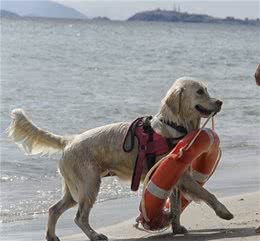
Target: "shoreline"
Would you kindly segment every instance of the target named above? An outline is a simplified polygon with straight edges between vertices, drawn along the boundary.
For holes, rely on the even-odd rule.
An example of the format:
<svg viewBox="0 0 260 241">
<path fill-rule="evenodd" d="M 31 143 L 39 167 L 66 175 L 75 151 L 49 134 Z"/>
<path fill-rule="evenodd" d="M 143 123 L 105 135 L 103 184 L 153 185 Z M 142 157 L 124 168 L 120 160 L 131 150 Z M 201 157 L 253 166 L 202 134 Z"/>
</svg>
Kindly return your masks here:
<svg viewBox="0 0 260 241">
<path fill-rule="evenodd" d="M 184 236 L 182 235 L 175 236 L 176 240 L 216 240 L 225 240 L 226 238 L 229 240 L 239 240 L 240 236 L 244 240 L 258 240 L 259 236 L 254 231 L 260 224 L 260 191 L 224 197 L 220 198 L 227 207 L 234 214 L 235 218 L 229 222 L 218 218 L 212 210 L 203 203 L 199 204 L 192 203 L 188 209 L 182 214 L 182 224 L 189 230 L 189 234 Z M 141 196 L 136 197 L 112 200 L 96 204 L 90 218 L 92 226 L 99 231 L 108 236 L 109 240 L 132 240 L 137 239 L 141 241 L 148 238 L 152 240 L 171 240 L 172 236 L 169 229 L 162 233 L 152 235 L 134 228 L 135 219 L 138 215 L 138 207 Z M 26 220 L 7 223 L 1 223 L 1 237 L 5 241 L 40 240 L 44 240 L 45 232 L 45 226 L 47 222 L 47 215 L 42 215 L 38 219 Z M 57 227 L 57 234 L 61 240 L 68 241 L 73 241 L 88 240 L 75 224 L 73 220 L 77 209 L 74 208 L 63 215 L 59 221 Z"/>
<path fill-rule="evenodd" d="M 212 185 L 217 181 L 212 180 L 214 181 L 209 180 L 208 183 L 205 184 L 205 188 L 215 195 L 219 198 L 227 198 L 239 195 L 241 194 L 236 191 L 237 187 L 233 187 L 232 186 L 232 191 L 228 191 L 231 187 L 227 187 L 226 189 L 221 188 L 219 185 Z M 45 217 L 48 215 L 48 210 L 47 210 L 43 212 L 37 212 L 22 216 L 22 217 L 18 216 L 14 217 L 15 216 L 11 216 L 10 219 L 4 219 L 0 220 L 0 224 L 9 225 L 7 224 L 22 222 L 32 221 L 36 221 Z M 99 201 L 96 201 L 94 207 L 100 206 L 98 205 L 106 206 L 106 202 L 107 203 L 115 202 L 118 202 L 126 200 L 131 200 L 135 202 L 136 202 L 140 201 L 142 193 L 141 190 L 142 190 L 142 186 L 141 184 L 139 191 L 133 195 L 125 196 L 120 197 L 116 198 L 107 199 Z M 246 188 L 248 189 L 243 188 L 243 194 L 247 194 L 251 193 L 258 192 L 260 186 L 257 184 L 250 186 Z M 69 209 L 66 213 L 68 212 L 72 212 L 71 210 L 78 209 L 76 208 L 71 208 L 73 209 Z M 51 207 L 55 202 L 59 200 L 58 198 L 54 203 L 50 204 Z M 214 175 L 213 177 L 210 179 L 214 179 Z"/>
</svg>

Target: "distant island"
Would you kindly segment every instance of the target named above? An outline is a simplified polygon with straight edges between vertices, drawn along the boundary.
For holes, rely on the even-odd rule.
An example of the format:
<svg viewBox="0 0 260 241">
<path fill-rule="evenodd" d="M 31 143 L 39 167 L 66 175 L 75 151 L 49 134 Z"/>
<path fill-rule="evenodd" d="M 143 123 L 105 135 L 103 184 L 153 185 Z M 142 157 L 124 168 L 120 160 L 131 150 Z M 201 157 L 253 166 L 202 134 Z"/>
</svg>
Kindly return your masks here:
<svg viewBox="0 0 260 241">
<path fill-rule="evenodd" d="M 78 11 L 72 8 L 63 5 L 59 3 L 47 0 L 27 1 L 29 0 L 11 0 L 13 1 L 2 0 L 0 7 L 0 17 L 7 18 L 39 18 L 62 19 L 84 20 L 103 21 L 110 21 L 109 17 L 102 16 L 98 16 L 91 19 L 86 16 Z"/>
<path fill-rule="evenodd" d="M 63 19 L 75 19 L 82 20 L 105 21 L 112 21 L 108 17 L 104 16 L 98 16 L 91 19 L 86 16 L 80 12 L 70 7 L 65 6 L 59 3 L 48 0 L 39 0 L 35 1 L 21 0 L 2 0 L 0 7 L 0 17 L 7 18 L 40 18 Z M 167 10 L 155 9 L 157 10 L 139 12 L 127 19 L 126 21 L 146 21 L 169 22 L 199 23 L 218 23 L 251 25 L 255 25 L 260 26 L 260 22 L 259 18 L 255 19 L 238 19 L 233 17 L 219 18 L 214 17 L 204 14 L 195 14 L 173 10 Z"/>
<path fill-rule="evenodd" d="M 251 19 L 237 19 L 233 17 L 227 17 L 223 19 L 214 17 L 208 15 L 202 14 L 194 14 L 172 10 L 173 11 L 157 9 L 155 10 L 149 11 L 145 11 L 138 13 L 137 13 L 128 19 L 127 21 L 148 21 L 169 22 L 178 22 L 199 23 L 220 23 L 235 24 L 256 25 L 260 25 L 260 20 L 258 19 L 253 20 Z"/>
<path fill-rule="evenodd" d="M 12 13 L 17 15 L 16 17 L 42 17 L 47 18 L 80 19 L 84 19 L 88 18 L 85 15 L 78 11 L 72 8 L 63 5 L 59 3 L 47 0 L 27 1 L 29 0 L 15 0 L 9 1 L 3 0 L 0 7 L 1 9 L 1 17 L 14 17 L 16 16 L 12 16 L 7 12 Z"/>
<path fill-rule="evenodd" d="M 0 10 L 0 17 L 3 17 L 14 18 L 21 17 L 19 15 L 13 12 L 5 10 Z"/>
</svg>

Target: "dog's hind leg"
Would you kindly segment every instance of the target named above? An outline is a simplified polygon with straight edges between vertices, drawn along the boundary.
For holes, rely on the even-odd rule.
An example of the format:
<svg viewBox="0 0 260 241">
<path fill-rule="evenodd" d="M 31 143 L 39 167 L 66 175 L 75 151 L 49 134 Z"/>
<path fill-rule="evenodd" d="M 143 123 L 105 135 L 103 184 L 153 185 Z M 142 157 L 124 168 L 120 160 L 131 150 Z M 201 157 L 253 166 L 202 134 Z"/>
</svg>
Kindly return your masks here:
<svg viewBox="0 0 260 241">
<path fill-rule="evenodd" d="M 101 181 L 100 173 L 99 172 L 96 167 L 92 166 L 90 166 L 88 172 L 84 172 L 88 174 L 83 178 L 83 181 L 79 184 L 81 185 L 79 191 L 79 205 L 75 220 L 75 222 L 88 237 L 91 241 L 101 241 L 108 240 L 108 239 L 105 235 L 101 234 L 99 234 L 90 226 L 89 221 L 89 217 L 90 211 L 96 199 L 99 189 Z"/>
<path fill-rule="evenodd" d="M 65 183 L 65 192 L 63 198 L 50 208 L 49 211 L 48 223 L 46 236 L 46 240 L 49 241 L 59 241 L 59 239 L 56 235 L 55 232 L 55 228 L 58 218 L 68 209 L 76 205 L 76 203 L 73 199 Z"/>
</svg>

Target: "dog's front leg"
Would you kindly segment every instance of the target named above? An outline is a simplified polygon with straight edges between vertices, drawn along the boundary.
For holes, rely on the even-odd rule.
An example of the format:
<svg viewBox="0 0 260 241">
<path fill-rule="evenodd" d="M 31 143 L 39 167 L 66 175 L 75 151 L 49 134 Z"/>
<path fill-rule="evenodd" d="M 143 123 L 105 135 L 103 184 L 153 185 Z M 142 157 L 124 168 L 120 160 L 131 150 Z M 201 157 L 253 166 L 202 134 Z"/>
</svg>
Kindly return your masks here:
<svg viewBox="0 0 260 241">
<path fill-rule="evenodd" d="M 171 213 L 172 221 L 171 225 L 173 234 L 184 234 L 188 232 L 186 228 L 180 224 L 181 205 L 180 193 L 179 189 L 175 187 L 172 192 L 170 196 Z"/>
<path fill-rule="evenodd" d="M 220 202 L 213 194 L 208 191 L 193 179 L 189 173 L 184 173 L 178 183 L 178 188 L 179 188 L 181 192 L 188 194 L 188 195 L 192 200 L 196 201 L 200 201 L 200 200 L 204 201 L 207 205 L 211 207 L 220 218 L 224 219 L 229 220 L 233 218 L 233 216 L 225 206 L 225 205 Z"/>
</svg>

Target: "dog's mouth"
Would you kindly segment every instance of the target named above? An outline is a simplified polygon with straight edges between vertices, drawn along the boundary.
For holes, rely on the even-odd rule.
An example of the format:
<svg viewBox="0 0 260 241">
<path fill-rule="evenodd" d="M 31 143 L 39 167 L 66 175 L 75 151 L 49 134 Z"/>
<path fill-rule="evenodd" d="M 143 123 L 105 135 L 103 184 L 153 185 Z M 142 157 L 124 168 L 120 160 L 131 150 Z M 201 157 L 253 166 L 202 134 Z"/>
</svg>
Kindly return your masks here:
<svg viewBox="0 0 260 241">
<path fill-rule="evenodd" d="M 214 110 L 207 109 L 200 105 L 196 105 L 195 107 L 198 112 L 203 116 L 201 117 L 207 117 L 213 113 L 218 112 L 220 111 L 220 107 L 218 110 L 214 109 Z"/>
</svg>

